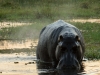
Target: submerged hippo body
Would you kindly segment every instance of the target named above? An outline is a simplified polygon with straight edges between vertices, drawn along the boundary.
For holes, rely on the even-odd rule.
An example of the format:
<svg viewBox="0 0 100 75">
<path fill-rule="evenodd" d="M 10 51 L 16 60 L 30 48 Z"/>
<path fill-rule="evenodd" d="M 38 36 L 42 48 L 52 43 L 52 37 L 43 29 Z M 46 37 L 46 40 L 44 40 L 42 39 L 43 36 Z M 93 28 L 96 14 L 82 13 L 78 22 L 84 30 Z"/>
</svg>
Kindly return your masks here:
<svg viewBox="0 0 100 75">
<path fill-rule="evenodd" d="M 40 33 L 39 40 L 36 53 L 37 59 L 38 59 L 45 62 L 52 62 L 52 66 L 53 68 L 64 69 L 74 68 L 77 69 L 81 69 L 82 65 L 82 61 L 85 49 L 84 46 L 84 41 L 80 31 L 79 30 L 79 29 L 72 25 L 63 21 L 64 20 L 59 20 L 43 28 L 41 32 Z"/>
</svg>

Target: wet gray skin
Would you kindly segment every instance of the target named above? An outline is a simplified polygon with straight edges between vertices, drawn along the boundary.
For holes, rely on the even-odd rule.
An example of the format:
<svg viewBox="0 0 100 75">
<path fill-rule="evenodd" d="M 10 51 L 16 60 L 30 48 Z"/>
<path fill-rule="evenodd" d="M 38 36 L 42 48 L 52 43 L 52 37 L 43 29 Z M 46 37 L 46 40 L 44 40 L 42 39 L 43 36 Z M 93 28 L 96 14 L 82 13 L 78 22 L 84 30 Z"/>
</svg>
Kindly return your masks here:
<svg viewBox="0 0 100 75">
<path fill-rule="evenodd" d="M 63 69 L 81 69 L 82 67 L 82 60 L 84 55 L 85 49 L 84 41 L 83 36 L 82 36 L 80 31 L 79 30 L 79 29 L 72 25 L 61 20 L 59 20 L 55 22 L 49 25 L 48 25 L 41 30 L 38 43 L 36 52 L 36 56 L 38 60 L 45 62 L 51 62 L 52 64 L 52 68 Z"/>
</svg>

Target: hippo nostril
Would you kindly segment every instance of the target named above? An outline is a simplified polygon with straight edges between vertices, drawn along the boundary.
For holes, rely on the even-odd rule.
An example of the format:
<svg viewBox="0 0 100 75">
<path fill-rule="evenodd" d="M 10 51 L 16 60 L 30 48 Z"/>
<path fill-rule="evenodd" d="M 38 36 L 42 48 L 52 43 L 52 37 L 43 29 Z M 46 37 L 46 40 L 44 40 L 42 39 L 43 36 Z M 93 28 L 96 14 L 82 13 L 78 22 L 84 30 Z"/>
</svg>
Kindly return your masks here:
<svg viewBox="0 0 100 75">
<path fill-rule="evenodd" d="M 75 69 L 76 68 L 75 65 L 63 65 L 62 68 L 65 69 Z"/>
<path fill-rule="evenodd" d="M 72 65 L 73 70 L 75 67 L 76 69 L 75 65 Z"/>
</svg>

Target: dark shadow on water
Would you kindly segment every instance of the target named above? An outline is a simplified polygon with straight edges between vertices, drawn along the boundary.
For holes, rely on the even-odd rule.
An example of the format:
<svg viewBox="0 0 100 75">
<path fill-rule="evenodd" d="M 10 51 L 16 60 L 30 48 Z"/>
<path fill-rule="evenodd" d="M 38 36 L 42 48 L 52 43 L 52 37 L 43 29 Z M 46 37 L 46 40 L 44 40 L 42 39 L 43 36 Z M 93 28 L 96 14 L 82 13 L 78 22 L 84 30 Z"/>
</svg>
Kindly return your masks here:
<svg viewBox="0 0 100 75">
<path fill-rule="evenodd" d="M 82 70 L 80 71 L 72 69 L 60 70 L 56 69 L 52 69 L 51 66 L 52 66 L 51 63 L 48 62 L 48 63 L 43 62 L 45 63 L 42 62 L 42 63 L 38 61 L 37 64 L 38 75 L 88 75 Z"/>
<path fill-rule="evenodd" d="M 40 75 L 85 75 L 87 74 L 80 73 L 74 70 L 67 70 L 65 71 L 61 70 L 58 70 L 54 71 L 49 71 L 43 72 L 43 71 L 37 74 Z"/>
</svg>

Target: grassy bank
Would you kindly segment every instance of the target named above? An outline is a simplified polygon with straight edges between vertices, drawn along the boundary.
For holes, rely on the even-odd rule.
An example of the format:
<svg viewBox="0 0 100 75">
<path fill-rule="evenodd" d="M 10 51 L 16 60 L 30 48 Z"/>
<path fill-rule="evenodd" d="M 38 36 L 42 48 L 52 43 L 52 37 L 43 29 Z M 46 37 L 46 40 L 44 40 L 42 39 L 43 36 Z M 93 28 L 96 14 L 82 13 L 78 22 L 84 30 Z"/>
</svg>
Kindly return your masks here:
<svg viewBox="0 0 100 75">
<path fill-rule="evenodd" d="M 71 22 L 71 24 L 72 24 L 79 28 L 81 31 L 83 35 L 85 40 L 86 50 L 85 56 L 88 58 L 92 59 L 97 58 L 95 59 L 100 59 L 100 37 L 99 39 L 100 35 L 100 24 L 98 23 L 79 23 Z M 39 34 L 41 29 L 45 26 L 51 23 L 50 21 L 48 22 L 38 22 L 31 24 L 33 25 L 25 26 L 14 27 L 8 28 L 4 28 L 1 30 L 0 31 L 0 39 L 3 39 L 1 38 L 6 39 L 38 39 Z"/>
<path fill-rule="evenodd" d="M 33 22 L 37 20 L 50 20 L 65 19 L 80 18 L 99 18 L 100 16 L 100 1 L 98 0 L 0 0 L 0 21 L 29 21 Z"/>
</svg>

